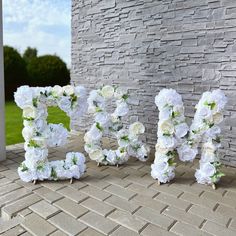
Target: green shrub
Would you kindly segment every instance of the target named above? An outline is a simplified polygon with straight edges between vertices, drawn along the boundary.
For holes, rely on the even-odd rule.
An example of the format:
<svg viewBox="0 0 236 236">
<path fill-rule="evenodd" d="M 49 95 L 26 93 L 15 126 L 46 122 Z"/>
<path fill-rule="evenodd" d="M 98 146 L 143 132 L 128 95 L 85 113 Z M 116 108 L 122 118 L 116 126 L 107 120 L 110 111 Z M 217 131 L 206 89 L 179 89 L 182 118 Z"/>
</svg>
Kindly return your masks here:
<svg viewBox="0 0 236 236">
<path fill-rule="evenodd" d="M 51 55 L 46 55 L 42 56 L 33 58 L 28 62 L 27 67 L 28 74 L 31 87 L 32 86 L 52 86 L 57 84 L 60 85 L 65 85 L 69 83 L 70 79 L 70 74 L 65 63 L 57 56 Z"/>
<path fill-rule="evenodd" d="M 13 48 L 8 46 L 4 46 L 4 66 L 5 86 L 5 96 L 7 100 L 9 100 L 13 98 L 14 91 L 16 91 L 17 87 L 28 83 L 27 76 L 26 63 L 16 49 Z"/>
<path fill-rule="evenodd" d="M 32 59 L 37 57 L 37 50 L 36 48 L 26 47 L 28 48 L 24 51 L 23 55 L 23 59 L 24 59 L 26 63 L 29 63 Z"/>
</svg>

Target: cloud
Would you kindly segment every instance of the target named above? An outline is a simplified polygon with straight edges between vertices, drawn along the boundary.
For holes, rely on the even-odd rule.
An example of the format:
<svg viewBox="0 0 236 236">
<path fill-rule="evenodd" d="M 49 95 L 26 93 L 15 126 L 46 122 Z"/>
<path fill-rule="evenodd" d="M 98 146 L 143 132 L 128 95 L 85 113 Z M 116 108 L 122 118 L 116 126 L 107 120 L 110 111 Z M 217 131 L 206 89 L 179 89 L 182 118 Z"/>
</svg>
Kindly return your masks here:
<svg viewBox="0 0 236 236">
<path fill-rule="evenodd" d="M 38 49 L 39 55 L 48 54 L 57 54 L 70 66 L 71 33 L 71 0 L 3 0 L 3 36 L 4 44 L 14 46 L 21 52 L 23 52 L 27 46 L 35 47 Z"/>
</svg>

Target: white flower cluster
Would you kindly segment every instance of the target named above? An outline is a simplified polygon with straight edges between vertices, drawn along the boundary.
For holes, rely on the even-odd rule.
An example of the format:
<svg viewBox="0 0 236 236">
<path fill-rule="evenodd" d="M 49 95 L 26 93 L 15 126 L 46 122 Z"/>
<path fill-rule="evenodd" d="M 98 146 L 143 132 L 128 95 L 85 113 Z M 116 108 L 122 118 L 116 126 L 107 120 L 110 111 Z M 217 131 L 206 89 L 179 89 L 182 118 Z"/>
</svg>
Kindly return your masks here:
<svg viewBox="0 0 236 236">
<path fill-rule="evenodd" d="M 227 98 L 221 90 L 215 90 L 211 92 L 205 92 L 196 106 L 196 111 L 193 122 L 189 129 L 185 121 L 184 112 L 184 108 L 181 96 L 174 89 L 163 89 L 156 97 L 155 101 L 160 111 L 159 116 L 160 119 L 158 125 L 158 141 L 156 148 L 155 160 L 153 165 L 151 174 L 153 178 L 157 179 L 164 184 L 174 178 L 174 174 L 175 164 L 174 160 L 177 155 L 181 161 L 193 161 L 198 152 L 198 147 L 201 141 L 203 142 L 202 154 L 200 162 L 200 169 L 196 171 L 195 177 L 199 183 L 206 184 L 211 184 L 219 181 L 220 177 L 224 175 L 220 170 L 220 163 L 217 154 L 217 150 L 220 145 L 218 136 L 221 131 L 217 125 L 223 121 L 223 110 L 227 102 Z"/>
<path fill-rule="evenodd" d="M 193 123 L 190 128 L 190 132 L 187 138 L 187 144 L 196 150 L 196 145 L 201 141 L 200 137 L 202 134 L 202 139 L 203 143 L 200 164 L 200 169 L 197 170 L 195 174 L 198 183 L 205 184 L 210 184 L 217 183 L 224 174 L 221 171 L 221 164 L 219 159 L 217 150 L 220 146 L 220 140 L 219 135 L 222 131 L 218 125 L 223 121 L 223 110 L 227 102 L 227 98 L 221 90 L 215 90 L 211 92 L 205 92 L 196 107 L 197 110 L 194 119 Z"/>
<path fill-rule="evenodd" d="M 158 131 L 157 133 L 158 139 L 156 146 L 155 158 L 154 163 L 151 167 L 151 175 L 154 179 L 158 179 L 162 183 L 168 182 L 175 177 L 175 159 L 177 155 L 176 148 L 183 138 L 187 133 L 189 129 L 185 121 L 184 112 L 184 108 L 181 96 L 173 89 L 162 89 L 155 99 L 155 102 L 159 110 L 159 114 Z"/>
<path fill-rule="evenodd" d="M 48 147 L 52 147 L 64 145 L 67 141 L 68 133 L 67 129 L 64 128 L 62 124 L 47 124 L 47 106 L 58 106 L 61 110 L 65 111 L 68 116 L 81 116 L 86 110 L 86 92 L 84 88 L 80 86 L 76 87 L 69 85 L 62 87 L 58 86 L 50 87 L 35 87 L 23 86 L 17 89 L 14 95 L 16 104 L 23 110 L 24 127 L 22 131 L 22 134 L 25 140 L 25 161 L 23 161 L 18 169 L 18 172 L 22 180 L 27 182 L 35 180 L 54 179 L 79 178 L 85 172 L 85 158 L 83 154 L 70 152 L 66 156 L 66 160 L 49 162 L 47 158 L 48 154 Z"/>
<path fill-rule="evenodd" d="M 84 136 L 85 144 L 85 150 L 89 155 L 90 158 L 98 163 L 106 165 L 115 165 L 124 163 L 128 160 L 129 156 L 133 156 L 137 157 L 140 161 L 146 161 L 148 156 L 149 151 L 149 147 L 141 142 L 139 139 L 139 135 L 144 133 L 145 129 L 142 123 L 136 122 L 130 125 L 128 129 L 124 127 L 121 118 L 127 114 L 129 110 L 128 104 L 130 99 L 127 93 L 127 91 L 120 88 L 115 88 L 111 86 L 107 85 L 100 89 L 91 91 L 88 100 L 88 111 L 93 114 L 94 114 L 95 122 L 90 129 Z M 112 150 L 102 149 L 101 145 L 101 141 L 103 134 L 109 134 L 111 133 L 116 137 L 118 141 L 118 149 Z M 108 100 L 111 100 L 115 98 L 116 100 L 116 107 L 115 111 L 111 114 L 107 112 L 106 106 Z"/>
</svg>

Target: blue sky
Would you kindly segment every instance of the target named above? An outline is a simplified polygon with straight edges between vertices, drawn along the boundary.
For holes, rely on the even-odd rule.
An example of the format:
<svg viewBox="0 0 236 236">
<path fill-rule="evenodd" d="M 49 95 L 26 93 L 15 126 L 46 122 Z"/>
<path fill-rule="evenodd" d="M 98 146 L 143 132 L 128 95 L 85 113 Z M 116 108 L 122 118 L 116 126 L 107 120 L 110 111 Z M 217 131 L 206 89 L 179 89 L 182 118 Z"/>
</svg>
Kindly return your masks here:
<svg viewBox="0 0 236 236">
<path fill-rule="evenodd" d="M 9 45 L 15 47 L 21 53 L 25 50 L 27 46 L 36 47 L 39 55 L 48 54 L 56 54 L 62 58 L 67 63 L 69 67 L 71 62 L 70 57 L 71 31 L 71 0 L 3 0 L 3 35 L 4 45 Z"/>
</svg>

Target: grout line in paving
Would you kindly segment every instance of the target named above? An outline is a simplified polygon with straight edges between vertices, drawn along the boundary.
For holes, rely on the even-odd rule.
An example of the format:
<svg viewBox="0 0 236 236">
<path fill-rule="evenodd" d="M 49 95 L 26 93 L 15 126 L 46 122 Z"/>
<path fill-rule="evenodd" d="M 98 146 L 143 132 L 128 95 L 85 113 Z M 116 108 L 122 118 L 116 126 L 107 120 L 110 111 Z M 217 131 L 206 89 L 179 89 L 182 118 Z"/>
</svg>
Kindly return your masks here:
<svg viewBox="0 0 236 236">
<path fill-rule="evenodd" d="M 226 225 L 226 227 L 227 229 L 230 225 L 233 219 L 231 218 L 230 218 Z"/>
<path fill-rule="evenodd" d="M 202 229 L 203 225 L 205 224 L 207 220 L 205 218 L 202 223 L 199 225 L 199 229 Z"/>
</svg>

